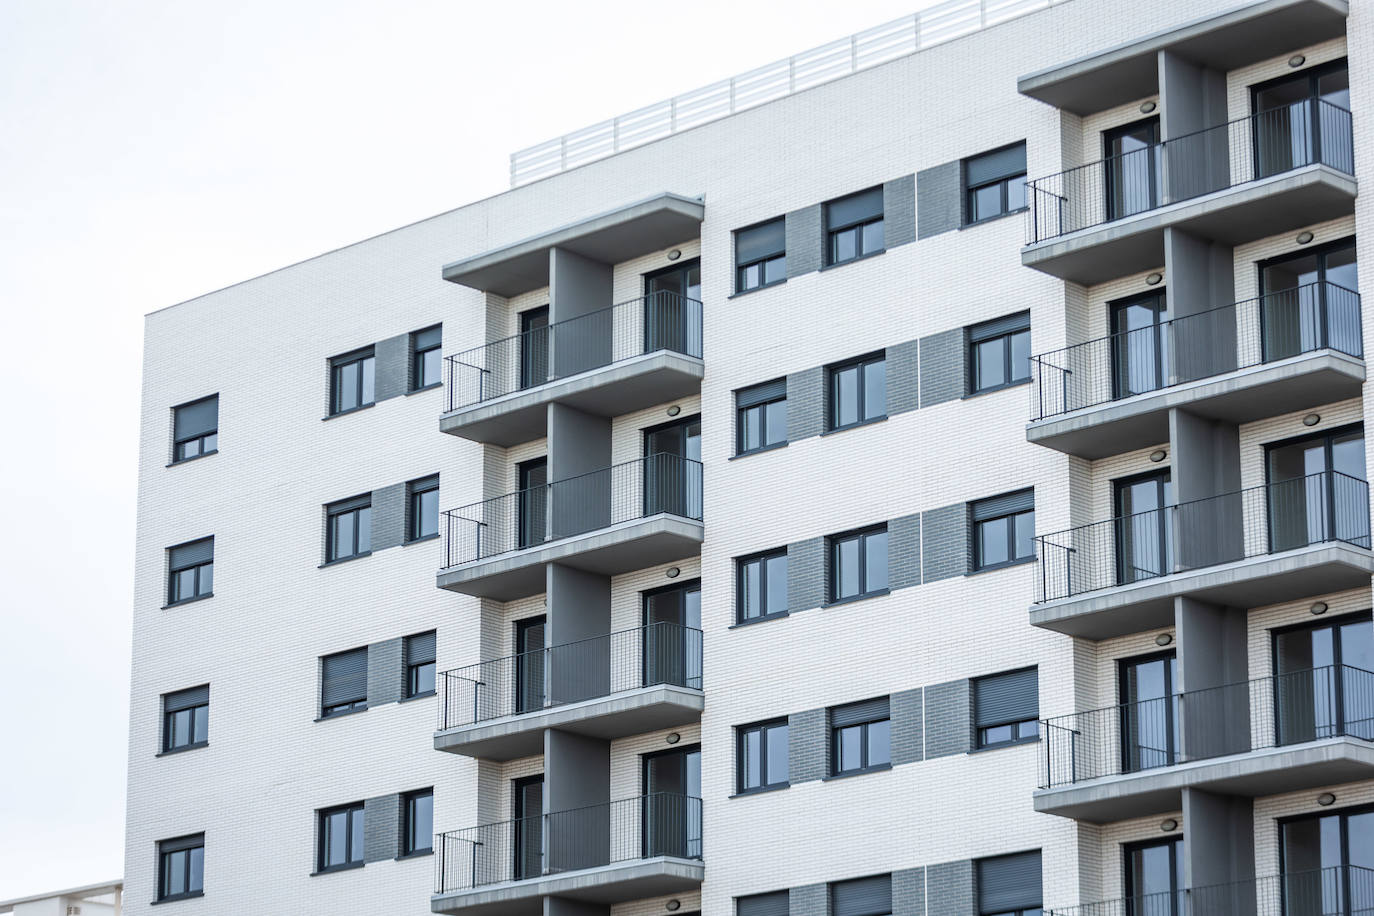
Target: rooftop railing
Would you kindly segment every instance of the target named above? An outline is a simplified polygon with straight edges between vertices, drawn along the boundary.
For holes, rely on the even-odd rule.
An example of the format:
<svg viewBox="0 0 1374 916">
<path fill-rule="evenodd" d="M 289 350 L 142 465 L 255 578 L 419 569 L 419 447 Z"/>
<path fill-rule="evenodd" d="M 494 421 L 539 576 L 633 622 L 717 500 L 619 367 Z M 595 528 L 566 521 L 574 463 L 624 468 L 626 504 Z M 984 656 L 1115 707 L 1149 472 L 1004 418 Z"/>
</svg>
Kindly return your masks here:
<svg viewBox="0 0 1374 916">
<path fill-rule="evenodd" d="M 1238 882 L 1146 894 L 1068 907 L 1044 908 L 1044 916 L 1368 916 L 1374 912 L 1374 870 L 1354 865 L 1343 865 L 1319 869 L 1301 870 Z M 1311 854 L 1315 860 L 1319 853 L 1312 849 Z"/>
</svg>

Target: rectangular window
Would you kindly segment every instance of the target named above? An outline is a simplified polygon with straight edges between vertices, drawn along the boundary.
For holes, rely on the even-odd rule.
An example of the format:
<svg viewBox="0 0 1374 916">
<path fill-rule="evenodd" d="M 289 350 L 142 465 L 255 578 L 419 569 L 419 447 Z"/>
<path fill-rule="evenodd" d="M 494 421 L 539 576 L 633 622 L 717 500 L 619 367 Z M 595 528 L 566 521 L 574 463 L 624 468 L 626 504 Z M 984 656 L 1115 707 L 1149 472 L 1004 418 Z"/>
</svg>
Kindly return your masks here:
<svg viewBox="0 0 1374 916">
<path fill-rule="evenodd" d="M 972 685 L 976 746 L 980 748 L 997 747 L 1035 740 L 1039 737 L 1038 720 L 1038 668 L 1030 668 L 976 679 Z"/>
<path fill-rule="evenodd" d="M 788 609 L 788 561 L 786 548 L 737 560 L 737 623 L 744 623 L 786 613 Z"/>
<path fill-rule="evenodd" d="M 404 798 L 403 813 L 404 817 L 402 855 L 412 855 L 432 852 L 433 845 L 433 788 L 408 793 Z"/>
<path fill-rule="evenodd" d="M 317 870 L 321 872 L 359 866 L 364 863 L 364 832 L 365 814 L 363 802 L 357 802 L 347 805 L 319 811 L 318 837 L 319 841 Z"/>
<path fill-rule="evenodd" d="M 886 525 L 862 531 L 832 536 L 830 540 L 830 602 L 886 592 L 888 585 L 888 535 Z"/>
<path fill-rule="evenodd" d="M 964 177 L 966 192 L 966 223 L 971 224 L 1025 209 L 1027 205 L 1026 178 L 1026 148 L 1024 142 L 964 160 Z"/>
<path fill-rule="evenodd" d="M 784 378 L 736 391 L 737 415 L 737 454 L 741 455 L 787 443 L 787 384 Z"/>
<path fill-rule="evenodd" d="M 841 775 L 886 767 L 890 765 L 890 736 L 889 703 L 887 696 L 833 708 L 830 711 L 831 737 L 831 775 Z"/>
<path fill-rule="evenodd" d="M 173 463 L 183 461 L 217 452 L 218 400 L 219 394 L 173 408 L 174 418 L 174 440 Z"/>
<path fill-rule="evenodd" d="M 203 895 L 204 855 L 204 834 L 197 834 L 159 842 L 158 888 L 157 901 L 167 901 Z"/>
<path fill-rule="evenodd" d="M 882 185 L 827 203 L 825 207 L 827 238 L 827 263 L 831 265 L 840 264 L 884 250 L 884 206 Z"/>
<path fill-rule="evenodd" d="M 890 916 L 892 912 L 891 875 L 881 875 L 848 881 L 832 883 L 829 887 L 831 916 Z"/>
<path fill-rule="evenodd" d="M 1034 560 L 1034 490 L 1029 489 L 974 502 L 969 505 L 972 526 L 974 570 L 992 569 Z"/>
<path fill-rule="evenodd" d="M 404 647 L 406 674 L 406 697 L 414 697 L 427 695 L 435 693 L 436 677 L 436 632 L 430 632 L 406 637 Z"/>
<path fill-rule="evenodd" d="M 968 328 L 970 379 L 970 392 L 975 394 L 997 390 L 1030 381 L 1030 312 L 1024 312 Z"/>
<path fill-rule="evenodd" d="M 414 332 L 410 335 L 411 349 L 411 390 L 416 391 L 440 384 L 442 380 L 442 325 L 436 325 L 426 329 Z"/>
<path fill-rule="evenodd" d="M 321 718 L 367 708 L 367 683 L 368 647 L 359 648 L 323 657 L 321 661 Z"/>
<path fill-rule="evenodd" d="M 780 218 L 735 232 L 735 245 L 737 269 L 737 279 L 736 292 L 743 292 L 781 282 L 786 279 L 785 219 Z"/>
<path fill-rule="evenodd" d="M 976 871 L 979 916 L 1041 916 L 1042 894 L 1041 851 L 1034 851 L 977 860 Z M 1138 906 L 1152 897 L 1166 901 L 1165 910 L 1178 903 L 1168 891 L 1162 894 L 1145 897 L 1137 896 L 1133 902 Z"/>
<path fill-rule="evenodd" d="M 407 540 L 414 541 L 438 536 L 439 502 L 439 475 L 418 479 L 407 484 Z"/>
<path fill-rule="evenodd" d="M 736 898 L 735 916 L 790 916 L 790 893 L 786 890 L 772 892 Z"/>
<path fill-rule="evenodd" d="M 168 548 L 168 591 L 167 604 L 171 605 L 213 595 L 214 547 L 214 537 L 209 537 Z"/>
<path fill-rule="evenodd" d="M 327 527 L 326 561 L 331 562 L 370 554 L 371 516 L 371 493 L 331 504 L 326 507 Z"/>
<path fill-rule="evenodd" d="M 163 753 L 205 746 L 208 742 L 209 685 L 192 688 L 163 695 L 163 734 L 162 749 Z"/>
<path fill-rule="evenodd" d="M 374 404 L 375 399 L 375 367 L 374 348 L 369 347 L 331 359 L 331 393 L 330 410 L 331 416 Z"/>
<path fill-rule="evenodd" d="M 828 368 L 829 394 L 828 428 L 834 431 L 882 419 L 886 416 L 886 388 L 885 353 L 878 353 Z"/>
<path fill-rule="evenodd" d="M 786 786 L 789 781 L 788 758 L 788 724 L 786 719 L 737 728 L 737 792 L 742 793 Z"/>
</svg>

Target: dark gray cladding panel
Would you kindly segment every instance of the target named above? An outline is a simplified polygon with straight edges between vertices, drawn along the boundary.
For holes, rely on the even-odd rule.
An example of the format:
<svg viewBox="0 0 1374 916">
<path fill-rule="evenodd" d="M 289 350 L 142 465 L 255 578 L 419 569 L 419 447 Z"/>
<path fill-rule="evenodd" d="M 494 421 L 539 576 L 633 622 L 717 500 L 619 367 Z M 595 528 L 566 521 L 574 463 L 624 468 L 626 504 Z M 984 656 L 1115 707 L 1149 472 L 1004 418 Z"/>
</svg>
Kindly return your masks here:
<svg viewBox="0 0 1374 916">
<path fill-rule="evenodd" d="M 364 861 L 368 863 L 395 859 L 399 853 L 400 825 L 400 796 L 394 794 L 366 799 L 364 803 Z"/>
<path fill-rule="evenodd" d="M 829 898 L 828 887 L 825 883 L 789 888 L 789 910 L 790 916 L 829 916 Z"/>
<path fill-rule="evenodd" d="M 914 514 L 891 520 L 888 524 L 889 540 L 889 587 L 894 590 L 922 584 L 921 520 L 919 515 Z"/>
<path fill-rule="evenodd" d="M 965 860 L 926 866 L 926 880 L 927 916 L 975 916 L 975 905 L 974 870 L 972 861 Z"/>
<path fill-rule="evenodd" d="M 962 221 L 962 163 L 957 160 L 917 172 L 916 178 L 917 236 L 922 239 L 960 228 Z"/>
<path fill-rule="evenodd" d="M 962 398 L 967 391 L 966 344 L 964 328 L 958 328 L 920 339 L 920 355 L 921 407 L 928 407 L 932 405 Z"/>
<path fill-rule="evenodd" d="M 381 488 L 372 492 L 371 501 L 371 550 L 375 552 L 402 544 L 405 538 L 406 494 L 406 485 L 402 483 Z"/>
<path fill-rule="evenodd" d="M 372 644 L 368 647 L 367 676 L 367 701 L 369 708 L 398 701 L 403 697 L 404 679 L 403 648 L 403 639 L 397 638 Z"/>
<path fill-rule="evenodd" d="M 907 175 L 884 183 L 884 227 L 885 247 L 890 249 L 916 241 L 915 184 L 915 175 Z"/>
<path fill-rule="evenodd" d="M 791 714 L 788 718 L 789 760 L 789 782 L 795 784 L 822 779 L 828 775 L 828 753 L 827 715 L 825 709 L 815 709 Z"/>
<path fill-rule="evenodd" d="M 795 542 L 787 546 L 788 564 L 788 610 L 793 613 L 820 607 L 826 602 L 825 564 L 825 538 L 817 537 L 805 541 Z"/>
<path fill-rule="evenodd" d="M 926 876 L 924 868 L 918 867 L 892 872 L 892 916 L 926 916 Z"/>
<path fill-rule="evenodd" d="M 923 690 L 918 688 L 893 694 L 889 698 L 892 764 L 895 766 L 924 760 L 924 723 Z"/>
<path fill-rule="evenodd" d="M 409 389 L 410 365 L 410 337 L 408 333 L 377 342 L 374 347 L 375 361 L 375 398 L 377 402 L 406 394 Z"/>
<path fill-rule="evenodd" d="M 890 417 L 919 408 L 920 379 L 919 374 L 919 341 L 914 340 L 886 347 L 886 371 L 887 412 Z"/>
<path fill-rule="evenodd" d="M 789 278 L 816 271 L 822 266 L 824 243 L 822 230 L 823 208 L 821 203 L 786 214 L 785 222 L 787 274 Z"/>
<path fill-rule="evenodd" d="M 926 583 L 968 574 L 969 566 L 968 528 L 968 513 L 966 504 L 961 503 L 922 512 L 922 581 Z"/>
<path fill-rule="evenodd" d="M 925 755 L 927 759 L 965 753 L 971 749 L 971 717 L 969 681 L 961 680 L 926 687 L 924 693 L 925 715 L 924 719 L 925 737 Z"/>
</svg>

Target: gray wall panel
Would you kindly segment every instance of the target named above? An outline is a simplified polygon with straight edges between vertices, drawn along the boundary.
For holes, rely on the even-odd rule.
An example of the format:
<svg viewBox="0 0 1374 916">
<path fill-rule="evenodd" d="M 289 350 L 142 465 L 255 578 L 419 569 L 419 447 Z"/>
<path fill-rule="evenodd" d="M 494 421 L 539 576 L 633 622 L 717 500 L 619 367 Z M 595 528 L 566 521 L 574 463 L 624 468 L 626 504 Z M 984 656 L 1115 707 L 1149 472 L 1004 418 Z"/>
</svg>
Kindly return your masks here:
<svg viewBox="0 0 1374 916">
<path fill-rule="evenodd" d="M 967 574 L 969 570 L 968 522 L 967 505 L 960 503 L 923 512 L 921 528 L 922 570 L 922 581 L 926 583 Z"/>
<path fill-rule="evenodd" d="M 364 861 L 368 863 L 394 859 L 399 855 L 400 825 L 400 795 L 393 794 L 364 800 Z"/>
<path fill-rule="evenodd" d="M 924 760 L 924 723 L 923 690 L 918 688 L 892 694 L 889 699 L 891 723 L 891 757 L 893 766 Z"/>
<path fill-rule="evenodd" d="M 925 739 L 925 755 L 927 759 L 969 752 L 971 745 L 971 709 L 969 683 L 966 679 L 926 687 L 924 693 L 925 715 L 924 719 Z"/>
<path fill-rule="evenodd" d="M 964 329 L 958 328 L 920 339 L 920 407 L 926 407 L 964 397 L 967 392 L 966 345 Z"/>
<path fill-rule="evenodd" d="M 914 242 L 916 237 L 915 188 L 915 175 L 907 175 L 884 183 L 884 235 L 885 247 L 889 249 Z"/>
<path fill-rule="evenodd" d="M 962 221 L 962 161 L 955 161 L 920 171 L 916 176 L 917 234 L 922 239 L 960 228 Z"/>
<path fill-rule="evenodd" d="M 825 538 L 817 537 L 805 541 L 790 543 L 787 548 L 788 562 L 788 610 L 793 613 L 820 607 L 826 602 L 827 588 L 825 576 Z"/>
<path fill-rule="evenodd" d="M 968 860 L 926 866 L 927 916 L 975 916 L 974 862 Z"/>
<path fill-rule="evenodd" d="M 789 764 L 789 782 L 795 784 L 821 779 L 828 775 L 828 727 L 826 709 L 814 709 L 788 715 Z"/>
<path fill-rule="evenodd" d="M 816 271 L 822 266 L 823 260 L 822 204 L 818 204 L 785 214 L 787 273 L 789 278 Z"/>
<path fill-rule="evenodd" d="M 405 539 L 406 485 L 401 483 L 374 490 L 371 495 L 371 551 L 375 552 L 402 544 Z"/>
<path fill-rule="evenodd" d="M 821 434 L 825 428 L 825 369 L 818 367 L 787 375 L 787 397 L 788 441 L 797 441 Z"/>
<path fill-rule="evenodd" d="M 377 342 L 374 347 L 375 361 L 375 384 L 374 388 L 375 400 L 379 402 L 390 398 L 406 394 L 409 389 L 410 365 L 410 337 L 408 333 Z"/>
<path fill-rule="evenodd" d="M 924 868 L 919 867 L 892 872 L 892 916 L 926 916 L 926 876 Z"/>
<path fill-rule="evenodd" d="M 887 414 L 891 416 L 917 409 L 919 405 L 920 380 L 919 373 L 919 341 L 912 340 L 886 348 L 886 372 Z"/>
<path fill-rule="evenodd" d="M 829 908 L 828 886 L 822 883 L 790 888 L 789 893 L 789 916 L 828 916 Z"/>
<path fill-rule="evenodd" d="M 889 545 L 889 588 L 894 590 L 922 584 L 921 521 L 919 514 L 914 514 L 888 521 Z"/>
<path fill-rule="evenodd" d="M 369 708 L 399 701 L 403 696 L 404 681 L 403 660 L 403 639 L 399 638 L 371 644 L 368 648 L 367 689 L 367 700 Z"/>
</svg>

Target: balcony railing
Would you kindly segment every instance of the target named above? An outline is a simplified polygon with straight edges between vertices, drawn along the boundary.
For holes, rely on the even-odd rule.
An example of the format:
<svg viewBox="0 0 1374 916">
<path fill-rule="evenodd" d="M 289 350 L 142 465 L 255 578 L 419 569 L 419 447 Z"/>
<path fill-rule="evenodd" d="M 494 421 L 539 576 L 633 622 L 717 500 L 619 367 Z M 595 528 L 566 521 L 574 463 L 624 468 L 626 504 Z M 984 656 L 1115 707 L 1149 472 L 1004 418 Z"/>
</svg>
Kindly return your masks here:
<svg viewBox="0 0 1374 916">
<path fill-rule="evenodd" d="M 527 880 L 616 863 L 661 856 L 702 859 L 702 799 L 671 793 L 657 793 L 593 806 L 521 818 L 441 834 L 436 837 L 436 893 L 443 894 L 500 883 Z"/>
<path fill-rule="evenodd" d="M 1044 908 L 1044 916 L 1368 916 L 1374 912 L 1374 870 L 1354 865 L 1343 865 L 1311 870 L 1300 870 L 1238 882 L 1140 895 L 1070 907 Z M 1318 850 L 1311 850 L 1312 858 L 1317 858 Z"/>
<path fill-rule="evenodd" d="M 1323 543 L 1342 542 L 1370 549 L 1368 483 L 1332 470 L 1239 491 L 1106 520 L 1036 538 L 1040 568 L 1040 602 L 1057 600 L 1187 571 Z"/>
<path fill-rule="evenodd" d="M 440 680 L 440 729 L 447 729 L 607 696 L 648 686 L 669 685 L 698 690 L 702 688 L 702 632 L 697 629 L 660 621 L 650 625 L 502 658 L 442 673 Z"/>
<path fill-rule="evenodd" d="M 1053 788 L 1107 776 L 1123 775 L 1195 761 L 1343 736 L 1374 740 L 1374 673 L 1350 666 L 1327 666 L 1120 705 L 1044 720 L 1042 734 L 1041 788 Z"/>
<path fill-rule="evenodd" d="M 1359 294 L 1331 282 L 1308 284 L 1149 326 L 1124 332 L 1032 357 L 1031 421 L 1036 421 L 1082 409 L 1320 350 L 1331 349 L 1362 359 L 1361 301 Z"/>
<path fill-rule="evenodd" d="M 657 291 L 635 299 L 580 316 L 535 329 L 446 358 L 447 410 L 451 411 L 627 360 L 640 355 L 665 350 L 696 357 L 702 356 L 702 303 L 669 291 Z"/>
<path fill-rule="evenodd" d="M 1028 182 L 1027 244 L 1034 244 L 1183 201 L 1319 163 L 1353 176 L 1353 142 L 1351 112 L 1322 99 L 1310 98 L 1274 109 Z"/>
<path fill-rule="evenodd" d="M 556 541 L 624 522 L 664 513 L 694 520 L 702 520 L 702 463 L 677 455 L 662 453 L 502 496 L 444 513 L 446 568 Z"/>
</svg>

